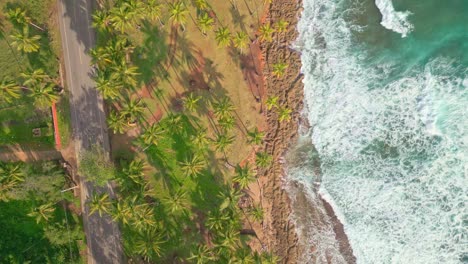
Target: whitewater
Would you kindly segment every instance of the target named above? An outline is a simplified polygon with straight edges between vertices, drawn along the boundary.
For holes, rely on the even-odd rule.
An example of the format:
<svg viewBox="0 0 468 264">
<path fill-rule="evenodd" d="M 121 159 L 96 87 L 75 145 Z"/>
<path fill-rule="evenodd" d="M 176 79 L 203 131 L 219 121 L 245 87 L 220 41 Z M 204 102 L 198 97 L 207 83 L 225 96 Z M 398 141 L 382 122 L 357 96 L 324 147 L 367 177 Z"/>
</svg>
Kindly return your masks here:
<svg viewBox="0 0 468 264">
<path fill-rule="evenodd" d="M 296 43 L 301 55 L 303 65 L 305 105 L 304 116 L 309 120 L 310 130 L 303 133 L 299 142 L 302 162 L 291 163 L 288 170 L 290 184 L 300 183 L 310 203 L 316 203 L 320 197 L 328 201 L 343 224 L 357 263 L 369 264 L 382 263 L 422 264 L 441 263 L 468 263 L 468 210 L 466 204 L 468 195 L 468 54 L 468 1 L 451 0 L 443 1 L 401 1 L 303 0 L 303 11 L 298 27 L 300 35 Z M 314 255 L 327 250 L 327 256 L 317 257 L 314 263 L 325 263 L 332 258 L 334 263 L 345 263 L 340 255 L 331 225 L 320 228 L 314 227 L 312 216 L 297 209 L 294 216 L 300 239 L 315 248 Z M 311 141 L 314 147 L 305 147 Z"/>
</svg>

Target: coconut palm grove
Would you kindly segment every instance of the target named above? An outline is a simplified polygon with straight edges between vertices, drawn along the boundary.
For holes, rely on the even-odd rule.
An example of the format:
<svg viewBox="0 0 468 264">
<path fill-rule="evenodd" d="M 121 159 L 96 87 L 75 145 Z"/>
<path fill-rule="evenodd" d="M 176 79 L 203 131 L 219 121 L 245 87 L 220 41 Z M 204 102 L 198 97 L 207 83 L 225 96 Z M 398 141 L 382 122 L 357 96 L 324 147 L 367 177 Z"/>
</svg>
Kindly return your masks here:
<svg viewBox="0 0 468 264">
<path fill-rule="evenodd" d="M 268 83 L 282 79 L 289 66 L 286 60 L 278 60 L 265 65 L 261 48 L 282 45 L 288 25 L 287 20 L 267 21 L 263 18 L 272 0 L 236 0 L 226 1 L 204 0 L 0 0 L 0 237 L 0 263 L 281 263 L 280 257 L 257 236 L 253 226 L 261 227 L 265 217 L 263 203 L 254 193 L 263 193 L 258 177 L 270 169 L 275 160 L 270 143 L 265 141 L 266 131 L 265 114 L 274 118 L 278 124 L 288 124 L 293 112 L 284 100 L 266 91 Z M 109 149 L 90 135 L 79 135 L 80 115 L 73 112 L 77 105 L 86 108 L 97 96 L 106 117 L 98 127 L 109 141 Z M 111 243 L 111 239 L 92 233 L 91 225 L 99 225 L 99 219 L 107 219 L 113 226 L 113 246 L 120 248 L 115 261 L 100 260 L 97 256 L 96 243 Z M 99 92 L 76 104 L 73 79 L 82 78 L 67 65 L 75 63 L 83 68 L 93 83 L 92 91 Z M 70 40 L 84 49 L 84 55 L 69 57 L 78 51 L 64 49 Z M 88 19 L 90 34 L 81 32 L 80 24 L 73 21 L 79 18 Z M 80 147 L 82 137 L 92 142 L 89 147 Z M 79 39 L 83 36 L 90 39 L 91 46 Z M 267 78 L 261 78 L 265 71 L 270 73 Z M 253 242 L 261 247 L 251 247 Z"/>
</svg>

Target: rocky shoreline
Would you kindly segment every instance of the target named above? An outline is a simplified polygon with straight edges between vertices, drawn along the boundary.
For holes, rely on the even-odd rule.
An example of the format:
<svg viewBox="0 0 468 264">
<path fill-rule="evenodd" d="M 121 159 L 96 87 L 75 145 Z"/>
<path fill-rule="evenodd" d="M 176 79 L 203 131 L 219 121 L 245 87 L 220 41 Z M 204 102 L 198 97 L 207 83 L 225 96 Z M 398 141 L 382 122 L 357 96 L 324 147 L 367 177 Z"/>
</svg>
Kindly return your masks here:
<svg viewBox="0 0 468 264">
<path fill-rule="evenodd" d="M 303 190 L 301 194 L 301 186 L 293 184 L 286 185 L 285 163 L 283 159 L 291 148 L 296 147 L 299 134 L 299 127 L 303 120 L 301 114 L 304 98 L 303 91 L 304 87 L 302 81 L 300 53 L 293 49 L 293 45 L 298 36 L 297 25 L 302 9 L 302 2 L 298 0 L 273 0 L 264 15 L 263 22 L 272 25 L 281 19 L 289 23 L 287 31 L 282 33 L 274 32 L 274 42 L 264 42 L 260 44 L 263 66 L 263 73 L 266 90 L 262 99 L 264 103 L 268 97 L 279 96 L 279 105 L 291 109 L 291 120 L 287 122 L 278 122 L 278 114 L 274 111 L 265 111 L 267 124 L 264 150 L 273 156 L 274 163 L 269 169 L 259 172 L 258 182 L 251 185 L 251 191 L 257 194 L 255 200 L 261 203 L 264 209 L 264 221 L 253 226 L 259 240 L 252 240 L 251 247 L 259 251 L 264 250 L 272 251 L 279 257 L 282 263 L 308 263 L 304 256 L 314 254 L 314 248 L 305 241 L 301 242 L 296 232 L 301 230 L 295 227 L 293 222 L 302 216 L 291 216 L 295 211 L 292 206 L 298 206 L 312 212 L 319 211 L 323 213 L 319 218 L 325 218 L 333 223 L 333 229 L 339 246 L 339 250 L 347 264 L 356 262 L 341 224 L 333 212 L 331 206 L 320 198 L 319 203 L 313 203 L 321 208 L 312 208 L 314 205 L 308 203 Z M 272 65 L 279 62 L 287 63 L 288 67 L 281 78 L 275 77 L 272 73 Z M 297 191 L 291 192 L 290 188 L 296 188 Z M 309 224 L 314 224 L 311 219 Z M 289 197 L 295 194 L 295 197 Z"/>
</svg>

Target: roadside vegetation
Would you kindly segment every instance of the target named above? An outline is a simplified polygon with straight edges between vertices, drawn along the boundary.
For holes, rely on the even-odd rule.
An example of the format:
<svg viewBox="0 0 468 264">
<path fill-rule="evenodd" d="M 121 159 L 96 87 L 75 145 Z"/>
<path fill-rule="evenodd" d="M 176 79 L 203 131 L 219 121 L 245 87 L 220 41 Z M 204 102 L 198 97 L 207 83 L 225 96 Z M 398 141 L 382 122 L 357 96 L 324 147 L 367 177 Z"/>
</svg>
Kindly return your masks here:
<svg viewBox="0 0 468 264">
<path fill-rule="evenodd" d="M 131 263 L 276 263 L 280 261 L 265 247 L 261 252 L 253 252 L 246 243 L 252 239 L 258 239 L 251 227 L 251 222 L 263 220 L 262 204 L 256 204 L 250 196 L 249 186 L 272 162 L 272 156 L 262 150 L 264 134 L 256 125 L 250 109 L 257 98 L 253 98 L 244 84 L 242 92 L 239 80 L 230 76 L 232 71 L 240 71 L 240 60 L 246 58 L 251 41 L 274 41 L 273 34 L 288 26 L 283 23 L 278 25 L 261 24 L 259 18 L 266 2 L 253 0 L 222 2 L 199 0 L 190 1 L 122 0 L 102 0 L 98 2 L 99 9 L 93 13 L 93 26 L 98 34 L 98 46 L 90 51 L 96 72 L 94 77 L 97 87 L 107 103 L 109 129 L 112 133 L 113 159 L 116 165 L 113 180 L 118 187 L 115 200 L 105 194 L 96 193 L 89 204 L 91 214 L 109 215 L 121 225 L 125 253 Z M 287 122 L 291 111 L 281 107 L 279 100 L 273 100 L 267 110 L 278 112 L 278 122 Z M 226 71 L 219 72 L 213 60 L 200 56 L 203 52 L 222 60 Z M 279 62 L 274 68 L 276 78 L 280 77 L 288 65 Z M 205 45 L 201 51 L 194 42 Z M 249 20 L 252 26 L 248 27 L 243 20 Z"/>
<path fill-rule="evenodd" d="M 0 0 L 0 113 L 0 147 L 17 144 L 34 148 L 52 148 L 54 143 L 52 118 L 50 109 L 51 103 L 59 102 L 57 111 L 67 113 L 68 99 L 61 86 L 59 72 L 59 55 L 58 28 L 55 24 L 55 1 L 49 0 Z M 66 144 L 68 140 L 69 126 L 68 118 L 60 117 L 60 121 L 63 132 L 62 137 Z"/>
<path fill-rule="evenodd" d="M 81 223 L 79 199 L 75 198 L 71 191 L 61 191 L 74 185 L 56 161 L 30 164 L 16 163 L 0 163 L 0 234 L 2 238 L 0 242 L 0 263 L 83 263 L 80 254 L 84 244 L 84 236 Z"/>
</svg>

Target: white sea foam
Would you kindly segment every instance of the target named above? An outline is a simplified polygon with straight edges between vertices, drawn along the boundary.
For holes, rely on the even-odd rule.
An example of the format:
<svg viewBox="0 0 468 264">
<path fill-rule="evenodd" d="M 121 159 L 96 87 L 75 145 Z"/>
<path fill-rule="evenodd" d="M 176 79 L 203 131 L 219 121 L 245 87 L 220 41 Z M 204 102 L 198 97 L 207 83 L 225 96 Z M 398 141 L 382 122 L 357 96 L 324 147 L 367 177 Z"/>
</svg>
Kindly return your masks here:
<svg viewBox="0 0 468 264">
<path fill-rule="evenodd" d="M 408 21 L 408 17 L 411 13 L 407 11 L 402 12 L 400 11 L 396 11 L 393 6 L 391 0 L 376 0 L 375 3 L 381 13 L 382 17 L 381 25 L 386 28 L 402 35 L 402 37 L 406 37 L 413 29 L 413 25 Z"/>
<path fill-rule="evenodd" d="M 305 97 L 309 121 L 313 129 L 312 139 L 320 156 L 322 173 L 322 192 L 326 192 L 342 220 L 358 263 L 399 263 L 403 264 L 460 263 L 467 260 L 468 236 L 468 211 L 466 205 L 468 197 L 467 171 L 468 157 L 468 118 L 466 108 L 468 104 L 467 72 L 453 67 L 453 63 L 443 58 L 434 59 L 424 67 L 412 70 L 380 87 L 374 87 L 392 71 L 380 71 L 359 61 L 359 57 L 352 48 L 350 27 L 342 17 L 340 6 L 344 1 L 305 0 L 303 14 L 299 26 L 305 89 Z M 310 183 L 314 180 L 313 176 L 305 177 L 298 169 L 292 176 L 300 179 L 309 178 Z M 391 62 L 383 68 L 395 67 Z M 374 89 L 368 88 L 371 82 Z"/>
</svg>

